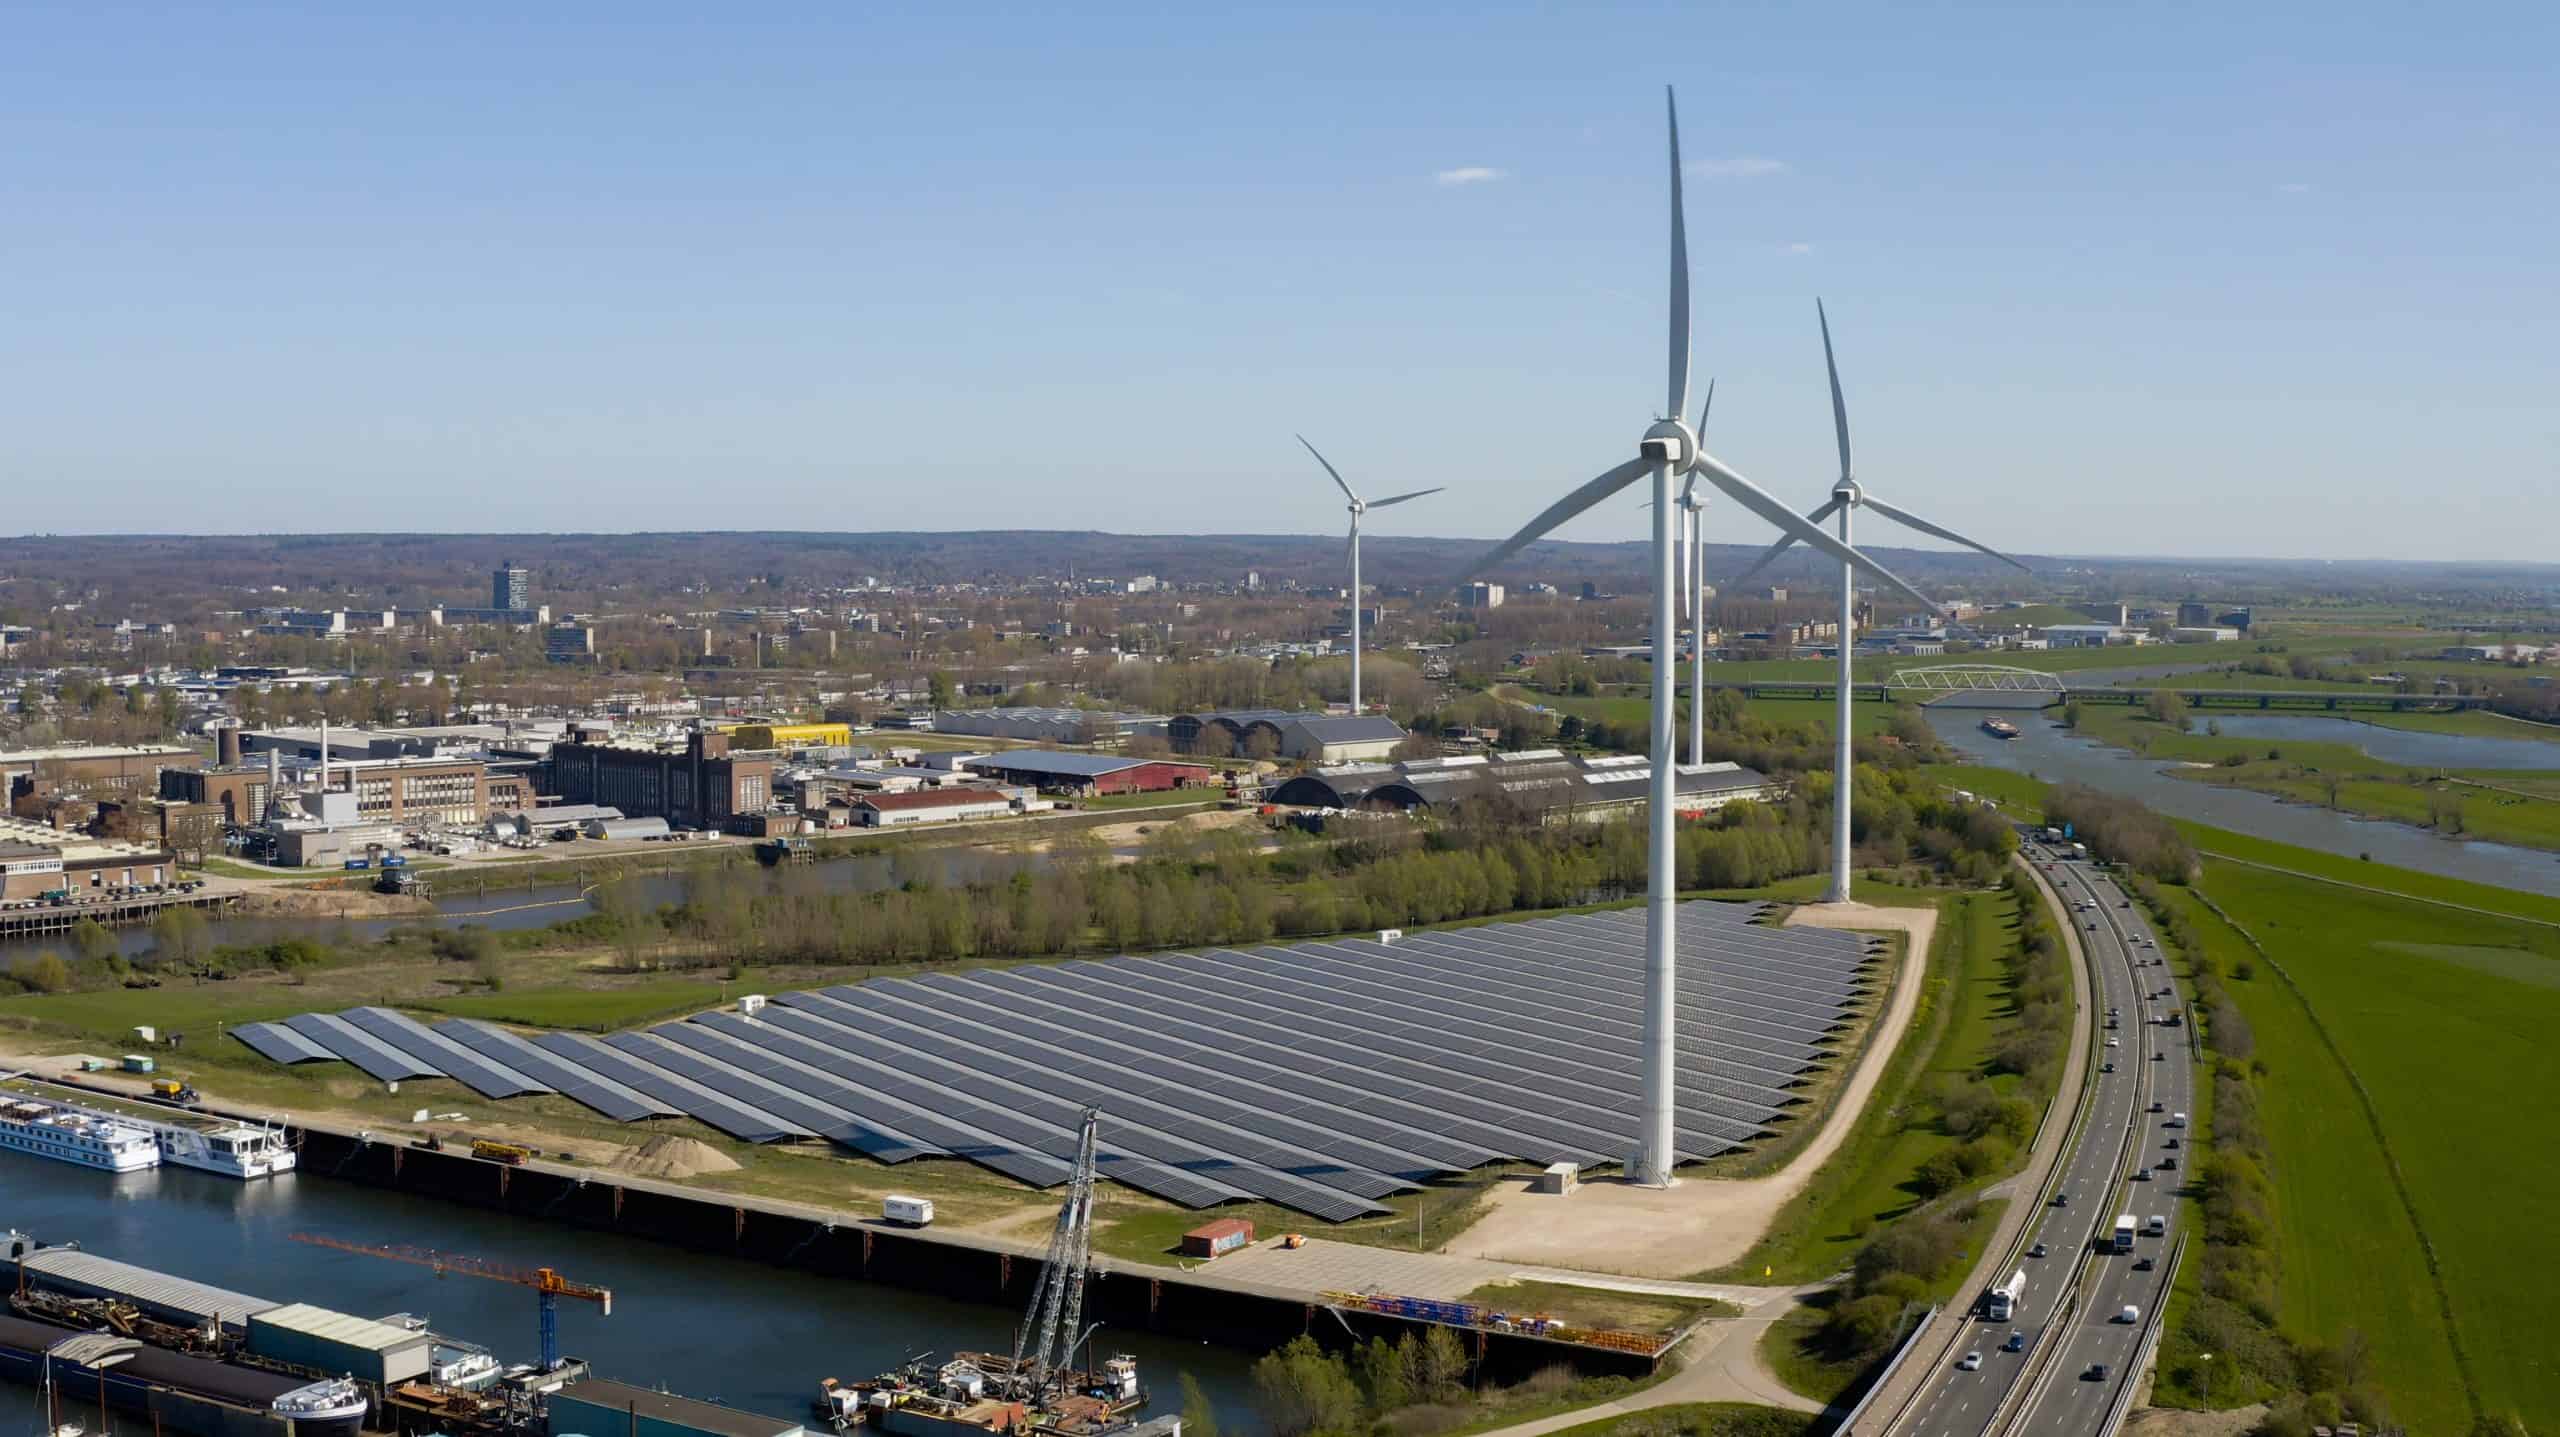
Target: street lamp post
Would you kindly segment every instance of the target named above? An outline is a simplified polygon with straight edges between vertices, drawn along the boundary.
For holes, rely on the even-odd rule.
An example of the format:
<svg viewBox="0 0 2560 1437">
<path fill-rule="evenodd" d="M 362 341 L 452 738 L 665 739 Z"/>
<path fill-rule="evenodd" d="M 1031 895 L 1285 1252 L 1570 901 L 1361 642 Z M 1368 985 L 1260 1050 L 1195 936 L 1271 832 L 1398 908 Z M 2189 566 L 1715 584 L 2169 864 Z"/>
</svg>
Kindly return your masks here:
<svg viewBox="0 0 2560 1437">
<path fill-rule="evenodd" d="M 2211 1364 L 2214 1355 L 2210 1352 L 2200 1353 L 2200 1361 L 2204 1364 L 2205 1384 L 2205 1398 L 2208 1408 L 2212 1406 L 2213 1394 L 2213 1371 Z"/>
</svg>

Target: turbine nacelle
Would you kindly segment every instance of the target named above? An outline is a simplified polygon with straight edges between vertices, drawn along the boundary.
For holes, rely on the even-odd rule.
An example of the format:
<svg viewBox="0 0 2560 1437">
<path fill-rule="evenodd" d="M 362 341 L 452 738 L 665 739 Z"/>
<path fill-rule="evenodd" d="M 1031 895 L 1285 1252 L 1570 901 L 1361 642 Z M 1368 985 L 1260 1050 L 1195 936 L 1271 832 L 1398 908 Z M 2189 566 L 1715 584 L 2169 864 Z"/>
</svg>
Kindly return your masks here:
<svg viewBox="0 0 2560 1437">
<path fill-rule="evenodd" d="M 1864 502 L 1863 487 L 1854 479 L 1843 477 L 1832 487 L 1831 496 L 1836 501 L 1853 507 Z"/>
<path fill-rule="evenodd" d="M 1669 464 L 1676 475 L 1689 473 L 1696 465 L 1701 448 L 1696 432 L 1682 419 L 1675 417 L 1656 421 L 1645 433 L 1639 445 L 1639 455 L 1654 464 Z"/>
</svg>

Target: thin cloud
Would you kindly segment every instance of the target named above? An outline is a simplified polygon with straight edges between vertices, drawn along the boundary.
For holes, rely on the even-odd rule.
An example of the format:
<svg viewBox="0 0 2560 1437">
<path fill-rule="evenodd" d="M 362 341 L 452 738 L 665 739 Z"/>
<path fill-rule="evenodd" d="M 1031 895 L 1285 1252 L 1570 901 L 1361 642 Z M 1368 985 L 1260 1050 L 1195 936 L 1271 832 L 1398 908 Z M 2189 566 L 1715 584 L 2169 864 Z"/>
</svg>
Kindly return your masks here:
<svg viewBox="0 0 2560 1437">
<path fill-rule="evenodd" d="M 1783 160 L 1757 155 L 1741 155 L 1714 158 L 1694 162 L 1685 167 L 1690 175 L 1705 179 L 1743 179 L 1758 178 L 1787 172 L 1790 167 Z"/>
<path fill-rule="evenodd" d="M 1815 247 L 1811 242 L 1797 241 L 1788 244 L 1782 247 L 1781 252 L 1785 254 L 1795 256 L 1808 255 L 1814 252 Z"/>
<path fill-rule="evenodd" d="M 2292 195 L 2306 194 L 2312 191 L 2313 186 L 2306 182 L 2286 182 L 2276 185 L 2276 191 L 2281 194 Z"/>
<path fill-rule="evenodd" d="M 1463 186 L 1495 182 L 1507 178 L 1507 172 L 1498 168 L 1479 166 L 1468 166 L 1437 171 L 1433 177 L 1436 184 L 1445 187 Z"/>
</svg>

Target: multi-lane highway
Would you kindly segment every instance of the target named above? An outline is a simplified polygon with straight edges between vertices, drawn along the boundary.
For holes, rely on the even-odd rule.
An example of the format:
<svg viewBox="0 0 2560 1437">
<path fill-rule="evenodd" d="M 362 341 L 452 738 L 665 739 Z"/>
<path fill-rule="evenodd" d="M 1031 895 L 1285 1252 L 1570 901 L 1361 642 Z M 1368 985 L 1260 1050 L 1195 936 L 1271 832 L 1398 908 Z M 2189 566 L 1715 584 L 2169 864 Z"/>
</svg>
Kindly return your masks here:
<svg viewBox="0 0 2560 1437">
<path fill-rule="evenodd" d="M 1986 1292 L 1959 1294 L 1974 1306 L 1973 1339 L 1960 1343 L 1890 1430 L 1915 1437 L 1978 1437 L 1990 1431 L 2099 1434 L 2106 1424 L 2156 1305 L 2165 1294 L 2180 1217 L 2176 1194 L 2189 1168 L 2186 1127 L 2170 1126 L 2193 1107 L 2187 1029 L 2165 1021 L 2184 1004 L 2143 918 L 2112 878 L 2088 864 L 2031 843 L 2025 856 L 2058 892 L 2095 973 L 2101 1048 L 2088 1114 L 2055 1179 L 2052 1199 L 2029 1222 L 2027 1257 L 1991 1280 L 2000 1284 L 2022 1269 L 2025 1279 L 2010 1320 L 1994 1322 L 1984 1316 Z M 2127 1214 L 2136 1220 L 2132 1252 L 2114 1252 L 2114 1225 Z M 2138 1317 L 2121 1320 L 2128 1304 Z"/>
</svg>

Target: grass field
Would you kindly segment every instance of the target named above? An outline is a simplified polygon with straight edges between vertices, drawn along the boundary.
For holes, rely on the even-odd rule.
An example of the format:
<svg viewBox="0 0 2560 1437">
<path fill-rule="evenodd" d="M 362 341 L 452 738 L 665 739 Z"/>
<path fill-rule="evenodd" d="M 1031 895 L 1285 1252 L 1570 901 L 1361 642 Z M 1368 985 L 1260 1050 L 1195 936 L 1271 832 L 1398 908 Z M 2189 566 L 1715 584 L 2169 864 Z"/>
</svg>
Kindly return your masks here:
<svg viewBox="0 0 2560 1437">
<path fill-rule="evenodd" d="M 712 982 L 668 980 L 605 988 L 555 987 L 454 995 L 420 1000 L 411 1005 L 447 1015 L 534 1027 L 609 1032 L 659 1018 L 672 1017 L 718 1006 L 723 1000 L 723 987 Z"/>
<path fill-rule="evenodd" d="M 1909 1118 L 1910 1098 L 1943 1079 L 1980 1072 L 2014 1011 L 2000 957 L 2009 947 L 2014 908 L 2002 893 L 1973 893 L 1946 899 L 1918 1009 L 1875 1092 L 1844 1144 L 1815 1177 L 1803 1196 L 1781 1213 L 1766 1236 L 1739 1260 L 1706 1279 L 1809 1283 L 1842 1270 L 1877 1227 L 1913 1211 L 1924 1201 L 1912 1185 L 1914 1175 L 1929 1158 L 1959 1145 L 1959 1140 Z M 2020 1080 L 2005 1075 L 1992 1083 L 2004 1095 L 2016 1090 Z"/>
<path fill-rule="evenodd" d="M 2488 1408 L 2519 1411 L 2531 1427 L 2560 1423 L 2560 1367 L 2550 1360 L 2547 1274 L 2560 1259 L 2560 1113 L 2547 1097 L 2560 1089 L 2560 982 L 2560 930 L 2318 883 L 2225 862 L 2209 862 L 2202 888 L 2262 943 L 2298 986 L 2299 996 L 2263 964 L 2252 981 L 2231 985 L 2273 1073 L 2263 1100 L 2282 1204 L 2284 1321 L 2290 1330 L 2335 1340 L 2350 1325 L 2366 1331 L 2400 1414 L 2424 1430 L 2451 1430 L 2467 1420 L 2461 1373 L 2441 1341 L 2433 1294 L 2390 1176 L 2395 1162 L 2450 1295 L 2454 1332 Z M 2359 1079 L 2381 1133 L 2374 1139 L 2353 1081 Z"/>
<path fill-rule="evenodd" d="M 1709 1404 L 1670 1404 L 1564 1428 L 1549 1437 L 1798 1437 L 1813 1430 L 1818 1416 L 1747 1404 L 1717 1403 Z"/>
</svg>

